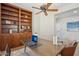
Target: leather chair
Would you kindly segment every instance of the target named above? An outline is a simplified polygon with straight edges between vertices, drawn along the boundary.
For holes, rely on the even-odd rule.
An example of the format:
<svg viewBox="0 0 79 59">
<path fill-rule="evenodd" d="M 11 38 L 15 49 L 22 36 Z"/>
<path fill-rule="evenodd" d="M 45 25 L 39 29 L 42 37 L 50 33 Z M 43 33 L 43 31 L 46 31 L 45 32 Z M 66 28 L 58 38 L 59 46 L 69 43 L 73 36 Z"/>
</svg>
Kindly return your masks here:
<svg viewBox="0 0 79 59">
<path fill-rule="evenodd" d="M 75 48 L 78 44 L 76 41 L 73 46 L 75 46 Z"/>
<path fill-rule="evenodd" d="M 11 54 L 11 49 L 7 43 L 5 50 L 5 56 L 10 56 Z"/>
<path fill-rule="evenodd" d="M 79 43 L 75 42 L 73 46 L 69 47 L 64 47 L 62 51 L 61 52 L 61 56 L 73 56 L 75 52 L 77 44 Z"/>
</svg>

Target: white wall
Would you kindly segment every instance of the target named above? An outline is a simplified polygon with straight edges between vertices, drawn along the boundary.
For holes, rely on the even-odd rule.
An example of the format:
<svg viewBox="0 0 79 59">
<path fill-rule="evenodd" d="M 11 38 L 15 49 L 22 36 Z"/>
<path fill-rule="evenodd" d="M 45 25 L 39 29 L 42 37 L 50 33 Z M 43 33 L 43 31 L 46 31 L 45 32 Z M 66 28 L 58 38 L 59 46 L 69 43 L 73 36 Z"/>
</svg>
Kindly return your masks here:
<svg viewBox="0 0 79 59">
<path fill-rule="evenodd" d="M 41 14 L 40 23 L 40 37 L 48 40 L 52 40 L 54 33 L 54 14 L 53 13 L 49 13 L 48 16 L 43 16 L 45 15 Z"/>
<path fill-rule="evenodd" d="M 32 18 L 32 31 L 33 35 L 35 32 L 39 34 L 40 34 L 40 15 L 34 15 L 33 13 Z"/>
<path fill-rule="evenodd" d="M 52 13 L 48 13 L 48 16 L 46 16 L 42 13 L 38 15 L 33 15 L 33 24 L 32 22 L 33 26 L 32 24 L 33 32 L 33 33 L 36 32 L 38 33 L 39 37 L 43 39 L 52 40 L 54 33 L 54 14 Z"/>
<path fill-rule="evenodd" d="M 79 33 L 76 32 L 67 32 L 66 30 L 68 29 L 66 28 L 66 23 L 70 21 L 76 21 L 76 20 L 71 20 L 71 19 L 73 16 L 70 18 L 68 20 L 65 18 L 65 19 L 62 19 L 59 21 L 60 22 L 55 24 L 56 21 L 53 13 L 49 13 L 49 15 L 48 16 L 44 16 L 43 13 L 41 15 L 40 14 L 38 16 L 33 16 L 34 18 L 33 18 L 33 26 L 32 27 L 33 27 L 33 33 L 36 32 L 38 33 L 40 38 L 47 39 L 47 40 L 51 40 L 55 34 L 57 34 L 57 35 L 62 36 L 63 35 L 63 37 L 61 37 L 61 39 L 67 39 L 68 38 L 68 39 L 75 39 L 78 40 L 79 38 L 78 38 Z M 79 7 L 79 4 L 71 4 L 58 10 L 60 10 L 60 13 L 70 10 L 70 9 L 73 9 Z M 63 32 L 59 35 L 60 32 Z M 55 31 L 58 33 L 55 33 Z M 55 26 L 57 27 L 55 28 Z M 54 26 L 54 25 L 56 25 Z M 76 19 L 76 18 L 75 18 Z M 54 29 L 55 29 L 55 30 Z M 58 30 L 57 29 L 58 29 Z M 57 30 L 57 31 L 56 30 Z"/>
<path fill-rule="evenodd" d="M 79 21 L 79 17 L 78 16 L 79 15 L 79 12 L 77 12 L 77 14 L 73 14 L 73 9 L 78 8 L 79 7 L 79 3 L 76 3 L 74 4 L 74 3 L 62 8 L 61 8 L 61 12 L 58 14 L 54 16 L 61 16 L 61 18 L 60 19 L 58 19 L 55 21 L 55 29 L 57 29 L 55 30 L 55 34 L 60 37 L 60 40 L 64 40 L 64 39 L 76 40 L 79 41 L 79 32 L 69 32 L 69 31 L 67 31 L 67 22 L 74 22 L 74 21 Z M 62 12 L 65 12 L 66 14 L 62 13 Z M 60 14 L 63 14 L 62 16 Z M 72 14 L 74 15 L 72 16 Z M 63 16 L 63 18 L 62 17 Z M 70 11 L 69 11 L 70 10 Z M 76 10 L 75 11 L 76 11 Z M 78 11 L 78 10 L 77 10 Z M 68 11 L 69 11 L 69 12 Z M 69 17 L 68 17 L 69 16 Z"/>
<path fill-rule="evenodd" d="M 65 39 L 75 40 L 79 41 L 79 31 L 76 32 L 74 31 L 69 32 L 71 31 L 67 31 L 67 22 L 72 22 L 79 21 L 79 17 L 75 16 L 77 17 L 72 17 L 74 16 L 66 18 L 59 19 L 59 20 L 56 24 L 56 30 L 57 28 L 56 33 L 60 38 L 60 39 L 64 40 Z"/>
</svg>

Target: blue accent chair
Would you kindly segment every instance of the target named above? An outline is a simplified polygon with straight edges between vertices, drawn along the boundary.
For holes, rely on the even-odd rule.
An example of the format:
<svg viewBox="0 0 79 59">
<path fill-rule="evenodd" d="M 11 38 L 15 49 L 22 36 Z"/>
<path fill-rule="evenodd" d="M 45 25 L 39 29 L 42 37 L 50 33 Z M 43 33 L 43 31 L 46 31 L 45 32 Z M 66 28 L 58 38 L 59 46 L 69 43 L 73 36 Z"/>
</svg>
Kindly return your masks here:
<svg viewBox="0 0 79 59">
<path fill-rule="evenodd" d="M 32 42 L 37 43 L 38 41 L 38 36 L 34 35 L 32 35 Z"/>
<path fill-rule="evenodd" d="M 37 45 L 38 40 L 38 36 L 34 35 L 32 35 L 32 41 L 28 42 L 28 44 L 27 45 L 31 47 L 36 47 Z"/>
</svg>

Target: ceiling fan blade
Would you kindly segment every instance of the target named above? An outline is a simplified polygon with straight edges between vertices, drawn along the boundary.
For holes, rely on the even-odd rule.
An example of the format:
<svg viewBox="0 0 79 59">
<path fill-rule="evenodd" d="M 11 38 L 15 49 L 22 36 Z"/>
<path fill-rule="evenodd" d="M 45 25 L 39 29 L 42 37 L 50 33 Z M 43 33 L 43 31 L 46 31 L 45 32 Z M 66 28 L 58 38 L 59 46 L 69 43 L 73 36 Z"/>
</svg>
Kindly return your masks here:
<svg viewBox="0 0 79 59">
<path fill-rule="evenodd" d="M 48 9 L 49 7 L 49 5 L 50 7 L 52 3 L 47 3 L 47 6 L 46 4 L 45 9 Z"/>
<path fill-rule="evenodd" d="M 32 7 L 32 8 L 39 9 L 41 8 L 36 7 Z"/>
<path fill-rule="evenodd" d="M 40 11 L 36 13 L 34 14 L 36 15 L 42 12 L 43 11 Z"/>
<path fill-rule="evenodd" d="M 44 13 L 46 17 L 48 14 L 45 10 Z"/>
<path fill-rule="evenodd" d="M 47 11 L 58 11 L 58 9 L 47 9 Z"/>
</svg>

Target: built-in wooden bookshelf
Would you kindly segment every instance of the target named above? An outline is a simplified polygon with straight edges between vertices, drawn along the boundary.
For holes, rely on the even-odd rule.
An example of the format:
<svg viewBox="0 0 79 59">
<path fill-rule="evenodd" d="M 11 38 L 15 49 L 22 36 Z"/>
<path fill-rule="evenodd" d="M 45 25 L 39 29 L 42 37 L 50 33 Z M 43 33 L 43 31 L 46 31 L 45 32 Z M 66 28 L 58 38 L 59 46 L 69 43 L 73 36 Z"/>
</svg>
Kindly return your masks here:
<svg viewBox="0 0 79 59">
<path fill-rule="evenodd" d="M 31 26 L 32 20 L 31 22 L 32 16 L 32 12 L 30 12 L 30 11 L 19 8 L 13 6 L 8 4 L 1 4 L 1 16 L 2 14 L 1 21 L 1 32 L 4 33 L 10 33 L 11 30 L 14 34 L 16 31 L 16 33 L 20 32 L 29 31 L 30 30 L 31 32 Z M 24 24 L 23 25 L 23 23 L 24 23 Z M 27 25 L 28 24 L 30 25 Z"/>
<path fill-rule="evenodd" d="M 15 33 L 16 32 L 17 33 L 18 32 L 18 28 L 19 22 L 18 24 L 19 18 L 19 9 L 12 6 L 8 4 L 1 4 L 1 16 L 2 14 L 1 19 L 1 32 L 4 33 Z"/>
<path fill-rule="evenodd" d="M 32 12 L 29 10 L 24 9 L 13 5 L 12 4 L 4 3 L 0 3 L 0 44 L 1 42 L 0 46 L 0 50 L 4 50 L 7 44 L 9 44 L 11 48 L 13 48 L 21 45 L 21 44 L 20 40 L 24 40 L 31 39 L 32 35 Z"/>
<path fill-rule="evenodd" d="M 1 33 L 1 3 L 0 5 L 0 35 Z M 2 49 L 1 50 L 2 47 L 2 43 L 1 34 L 0 37 L 0 52 Z"/>
<path fill-rule="evenodd" d="M 22 28 L 21 32 L 22 30 L 27 31 L 31 31 L 32 27 L 31 26 L 32 20 L 31 22 L 32 17 L 32 13 L 30 12 L 24 11 L 26 10 L 21 10 L 21 30 Z"/>
</svg>

